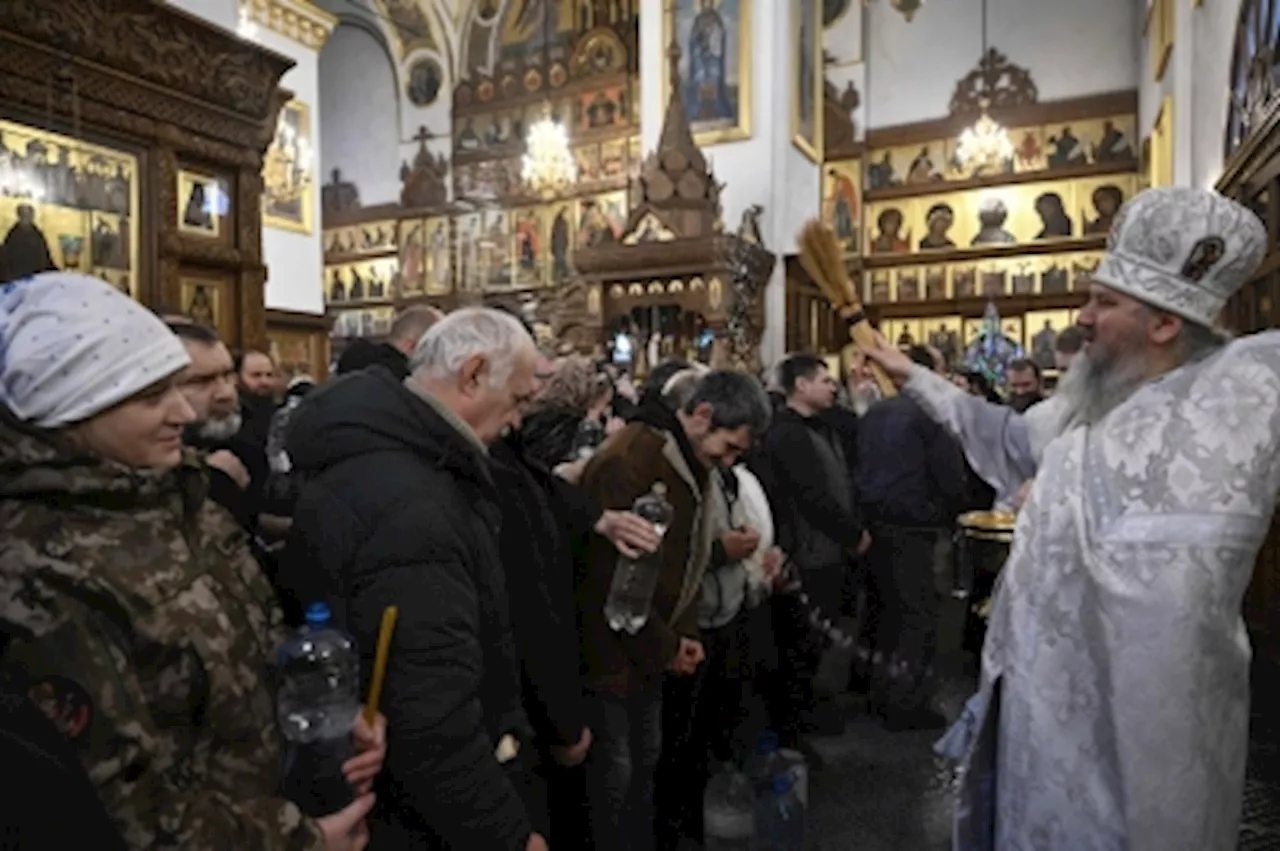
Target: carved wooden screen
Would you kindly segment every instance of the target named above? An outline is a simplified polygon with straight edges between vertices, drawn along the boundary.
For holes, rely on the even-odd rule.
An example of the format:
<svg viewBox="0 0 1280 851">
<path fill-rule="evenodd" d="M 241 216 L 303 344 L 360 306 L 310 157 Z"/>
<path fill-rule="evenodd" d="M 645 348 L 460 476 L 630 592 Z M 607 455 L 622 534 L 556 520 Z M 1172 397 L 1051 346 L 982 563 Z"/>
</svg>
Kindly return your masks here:
<svg viewBox="0 0 1280 851">
<path fill-rule="evenodd" d="M 1280 49 L 1280 0 L 1243 0 L 1238 20 L 1230 81 L 1230 100 L 1225 142 L 1224 159 L 1229 159 L 1246 139 L 1258 129 L 1274 92 L 1280 87 L 1277 53 Z"/>
</svg>

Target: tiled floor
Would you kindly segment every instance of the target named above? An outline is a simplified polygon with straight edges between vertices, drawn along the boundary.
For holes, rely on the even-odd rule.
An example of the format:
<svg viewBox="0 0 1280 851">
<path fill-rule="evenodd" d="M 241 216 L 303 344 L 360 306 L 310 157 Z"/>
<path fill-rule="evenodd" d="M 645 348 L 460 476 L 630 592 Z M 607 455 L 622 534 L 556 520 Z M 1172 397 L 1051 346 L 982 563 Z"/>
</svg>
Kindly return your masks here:
<svg viewBox="0 0 1280 851">
<path fill-rule="evenodd" d="M 931 753 L 937 733 L 888 733 L 863 715 L 857 703 L 848 703 L 851 721 L 844 736 L 813 741 L 828 766 L 812 778 L 809 820 L 812 851 L 946 851 L 950 848 L 949 835 L 953 774 L 949 766 Z M 1280 851 L 1280 671 L 1257 671 L 1251 753 L 1239 851 Z M 973 687 L 973 679 L 964 673 L 965 658 L 954 648 L 942 656 L 939 708 L 954 718 Z M 953 613 L 944 620 L 944 640 L 949 628 L 956 626 Z"/>
</svg>

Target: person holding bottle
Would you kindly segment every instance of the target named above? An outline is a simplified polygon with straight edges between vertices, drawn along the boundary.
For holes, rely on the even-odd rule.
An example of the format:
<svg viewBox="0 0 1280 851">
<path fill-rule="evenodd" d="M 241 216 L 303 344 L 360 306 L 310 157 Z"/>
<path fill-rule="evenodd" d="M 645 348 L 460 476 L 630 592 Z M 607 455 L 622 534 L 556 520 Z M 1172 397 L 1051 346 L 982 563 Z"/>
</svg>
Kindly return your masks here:
<svg viewBox="0 0 1280 851">
<path fill-rule="evenodd" d="M 244 533 L 225 510 L 206 499 L 206 470 L 182 446 L 182 428 L 196 418 L 177 381 L 189 359 L 181 343 L 157 317 L 104 282 L 81 274 L 50 273 L 0 286 L 0 468 L 0 520 L 7 542 L 0 554 L 0 676 L 6 692 L 26 695 L 75 749 L 111 821 L 128 849 L 170 847 L 193 851 L 251 848 L 269 851 L 358 851 L 368 841 L 363 820 L 375 801 L 368 790 L 384 759 L 383 726 L 356 725 L 358 755 L 342 767 L 358 798 L 333 815 L 311 820 L 277 794 L 281 751 L 267 666 L 280 633 L 280 611 L 269 583 L 249 554 Z"/>
<path fill-rule="evenodd" d="M 618 563 L 618 551 L 607 539 L 597 538 L 589 549 L 576 590 L 589 724 L 595 739 L 587 760 L 591 821 L 598 849 L 646 851 L 655 847 L 653 779 L 660 752 L 664 674 L 691 675 L 705 658 L 697 627 L 701 580 L 708 564 L 717 529 L 710 521 L 708 506 L 712 496 L 711 469 L 731 467 L 769 423 L 769 404 L 761 386 L 750 375 L 722 370 L 706 375 L 683 407 L 674 411 L 654 395 L 630 423 L 600 447 L 581 475 L 582 489 L 608 509 L 627 509 L 661 482 L 674 513 L 660 549 L 660 567 L 648 617 L 635 631 L 612 629 L 604 612 Z"/>
</svg>

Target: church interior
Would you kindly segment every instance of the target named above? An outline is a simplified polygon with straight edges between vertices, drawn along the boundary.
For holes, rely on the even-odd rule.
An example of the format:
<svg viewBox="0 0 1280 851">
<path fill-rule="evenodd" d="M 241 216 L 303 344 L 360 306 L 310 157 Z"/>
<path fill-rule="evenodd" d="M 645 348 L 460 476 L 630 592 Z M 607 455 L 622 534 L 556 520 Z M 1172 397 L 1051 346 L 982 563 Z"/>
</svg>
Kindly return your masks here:
<svg viewBox="0 0 1280 851">
<path fill-rule="evenodd" d="M 849 366 L 847 326 L 799 260 L 797 233 L 812 218 L 832 229 L 869 319 L 890 342 L 933 345 L 949 363 L 1028 356 L 1053 380 L 1055 339 L 1076 321 L 1120 206 L 1149 186 L 1213 188 L 1253 209 L 1268 227 L 1267 255 L 1254 279 L 1228 304 L 1221 323 L 1238 335 L 1280 326 L 1280 0 L 398 0 L 0 0 L 0 232 L 10 262 L 28 253 L 102 278 L 148 306 L 174 309 L 215 329 L 231 347 L 268 350 L 283 373 L 322 380 L 353 341 L 381 341 L 405 307 L 500 306 L 518 314 L 555 350 L 625 360 L 638 373 L 671 356 L 759 372 L 790 351 L 820 354 L 838 375 Z M 945 849 L 953 778 L 932 755 L 929 735 L 891 741 L 856 727 L 821 748 L 833 778 L 815 792 L 813 818 L 824 848 Z M 1257 694 L 1241 849 L 1280 849 L 1280 703 Z M 1263 547 L 1243 609 L 1256 656 L 1280 667 L 1280 522 Z"/>
</svg>

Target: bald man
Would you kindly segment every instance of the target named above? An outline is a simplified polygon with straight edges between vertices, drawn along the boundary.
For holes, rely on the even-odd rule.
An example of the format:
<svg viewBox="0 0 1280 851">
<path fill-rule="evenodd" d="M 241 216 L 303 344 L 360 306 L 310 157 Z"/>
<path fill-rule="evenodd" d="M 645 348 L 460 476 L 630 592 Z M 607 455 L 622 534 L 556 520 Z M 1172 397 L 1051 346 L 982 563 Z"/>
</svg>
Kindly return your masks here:
<svg viewBox="0 0 1280 851">
<path fill-rule="evenodd" d="M 409 376 L 408 359 L 415 349 L 422 336 L 446 314 L 431 306 L 419 305 L 407 308 L 398 315 L 393 323 L 386 342 L 376 344 L 366 340 L 355 340 L 340 356 L 336 372 L 341 375 L 375 365 L 386 366 L 399 380 Z"/>
</svg>

